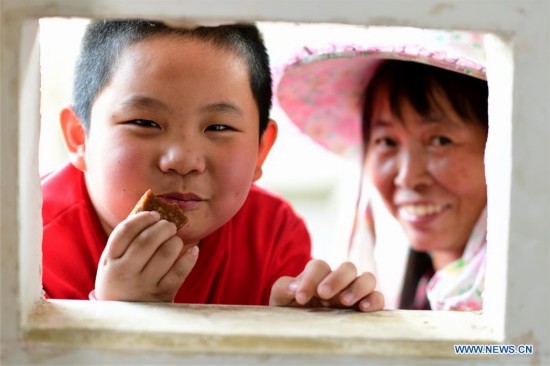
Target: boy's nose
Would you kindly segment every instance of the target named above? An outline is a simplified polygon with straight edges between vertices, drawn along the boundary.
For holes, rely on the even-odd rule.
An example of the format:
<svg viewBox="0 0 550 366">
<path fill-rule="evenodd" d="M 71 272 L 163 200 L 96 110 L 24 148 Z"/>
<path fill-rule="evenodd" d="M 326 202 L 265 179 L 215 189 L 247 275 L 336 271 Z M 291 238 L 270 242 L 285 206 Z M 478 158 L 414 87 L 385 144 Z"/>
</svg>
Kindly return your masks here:
<svg viewBox="0 0 550 366">
<path fill-rule="evenodd" d="M 408 149 L 401 152 L 398 163 L 397 169 L 397 173 L 394 180 L 395 185 L 403 188 L 416 189 L 422 186 L 430 185 L 433 181 L 428 166 L 428 157 L 426 152 L 421 149 Z"/>
<path fill-rule="evenodd" d="M 205 171 L 206 165 L 204 155 L 199 146 L 187 143 L 184 143 L 180 141 L 166 146 L 160 160 L 159 165 L 160 169 L 165 173 L 176 173 L 183 176 L 192 173 L 199 173 Z"/>
</svg>

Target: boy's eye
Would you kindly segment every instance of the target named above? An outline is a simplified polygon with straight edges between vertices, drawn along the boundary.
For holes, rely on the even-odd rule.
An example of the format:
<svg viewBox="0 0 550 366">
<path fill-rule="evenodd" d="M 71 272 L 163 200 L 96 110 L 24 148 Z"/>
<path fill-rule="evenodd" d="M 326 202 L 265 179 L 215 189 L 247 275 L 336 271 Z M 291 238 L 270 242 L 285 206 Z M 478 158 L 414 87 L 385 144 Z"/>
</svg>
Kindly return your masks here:
<svg viewBox="0 0 550 366">
<path fill-rule="evenodd" d="M 206 131 L 216 131 L 214 132 L 228 131 L 233 130 L 232 128 L 226 125 L 218 124 L 213 124 L 215 125 L 211 125 L 206 128 Z"/>
<path fill-rule="evenodd" d="M 450 139 L 444 136 L 436 136 L 432 138 L 431 144 L 434 146 L 442 146 L 452 144 L 453 141 Z"/>
<path fill-rule="evenodd" d="M 160 127 L 159 124 L 153 121 L 149 120 L 140 119 L 136 119 L 128 122 L 142 127 L 153 128 L 158 128 Z"/>
</svg>

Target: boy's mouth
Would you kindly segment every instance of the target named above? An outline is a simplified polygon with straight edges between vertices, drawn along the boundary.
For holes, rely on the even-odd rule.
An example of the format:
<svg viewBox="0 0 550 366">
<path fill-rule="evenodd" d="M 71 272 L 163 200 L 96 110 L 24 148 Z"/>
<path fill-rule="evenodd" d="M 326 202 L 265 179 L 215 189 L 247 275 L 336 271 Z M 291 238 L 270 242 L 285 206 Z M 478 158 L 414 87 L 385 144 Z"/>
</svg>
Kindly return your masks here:
<svg viewBox="0 0 550 366">
<path fill-rule="evenodd" d="M 191 192 L 181 193 L 173 192 L 175 193 L 170 193 L 158 195 L 158 198 L 170 203 L 177 204 L 180 208 L 184 209 L 190 209 L 195 207 L 205 200 L 201 197 Z"/>
</svg>

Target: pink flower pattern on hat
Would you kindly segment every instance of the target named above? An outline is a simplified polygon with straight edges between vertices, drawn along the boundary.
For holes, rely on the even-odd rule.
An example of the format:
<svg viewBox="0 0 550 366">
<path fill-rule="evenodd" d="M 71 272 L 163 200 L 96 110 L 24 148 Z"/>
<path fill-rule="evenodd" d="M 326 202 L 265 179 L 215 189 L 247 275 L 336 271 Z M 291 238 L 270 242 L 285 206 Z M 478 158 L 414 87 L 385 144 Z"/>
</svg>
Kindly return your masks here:
<svg viewBox="0 0 550 366">
<path fill-rule="evenodd" d="M 340 155 L 357 158 L 361 151 L 361 102 L 363 91 L 379 65 L 385 60 L 392 59 L 418 62 L 458 72 L 478 78 L 485 78 L 484 56 L 482 44 L 482 35 L 478 33 L 424 30 L 424 36 L 416 43 L 402 44 L 332 45 L 316 50 L 306 48 L 285 67 L 282 76 L 276 85 L 276 101 L 282 108 L 293 123 L 320 145 Z"/>
</svg>

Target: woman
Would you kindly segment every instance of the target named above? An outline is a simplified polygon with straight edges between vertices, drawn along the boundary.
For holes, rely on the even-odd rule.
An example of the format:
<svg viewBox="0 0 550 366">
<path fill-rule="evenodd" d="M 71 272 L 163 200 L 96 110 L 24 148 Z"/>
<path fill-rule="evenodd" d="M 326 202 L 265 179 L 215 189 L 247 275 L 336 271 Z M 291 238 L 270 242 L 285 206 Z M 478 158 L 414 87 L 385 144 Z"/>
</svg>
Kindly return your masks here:
<svg viewBox="0 0 550 366">
<path fill-rule="evenodd" d="M 432 42 L 430 50 L 420 44 L 390 47 L 352 47 L 336 48 L 333 52 L 312 54 L 288 66 L 278 85 L 277 100 L 293 122 L 322 145 L 344 155 L 361 152 L 364 173 L 391 214 L 402 227 L 410 247 L 399 307 L 407 309 L 481 310 L 486 250 L 486 208 L 487 195 L 484 166 L 484 152 L 488 129 L 487 101 L 488 93 L 484 66 L 464 57 L 464 48 L 460 48 L 461 56 L 437 49 Z M 373 229 L 371 202 L 361 206 L 358 217 L 366 218 L 365 227 Z M 369 231 L 374 240 L 374 230 Z"/>
</svg>

